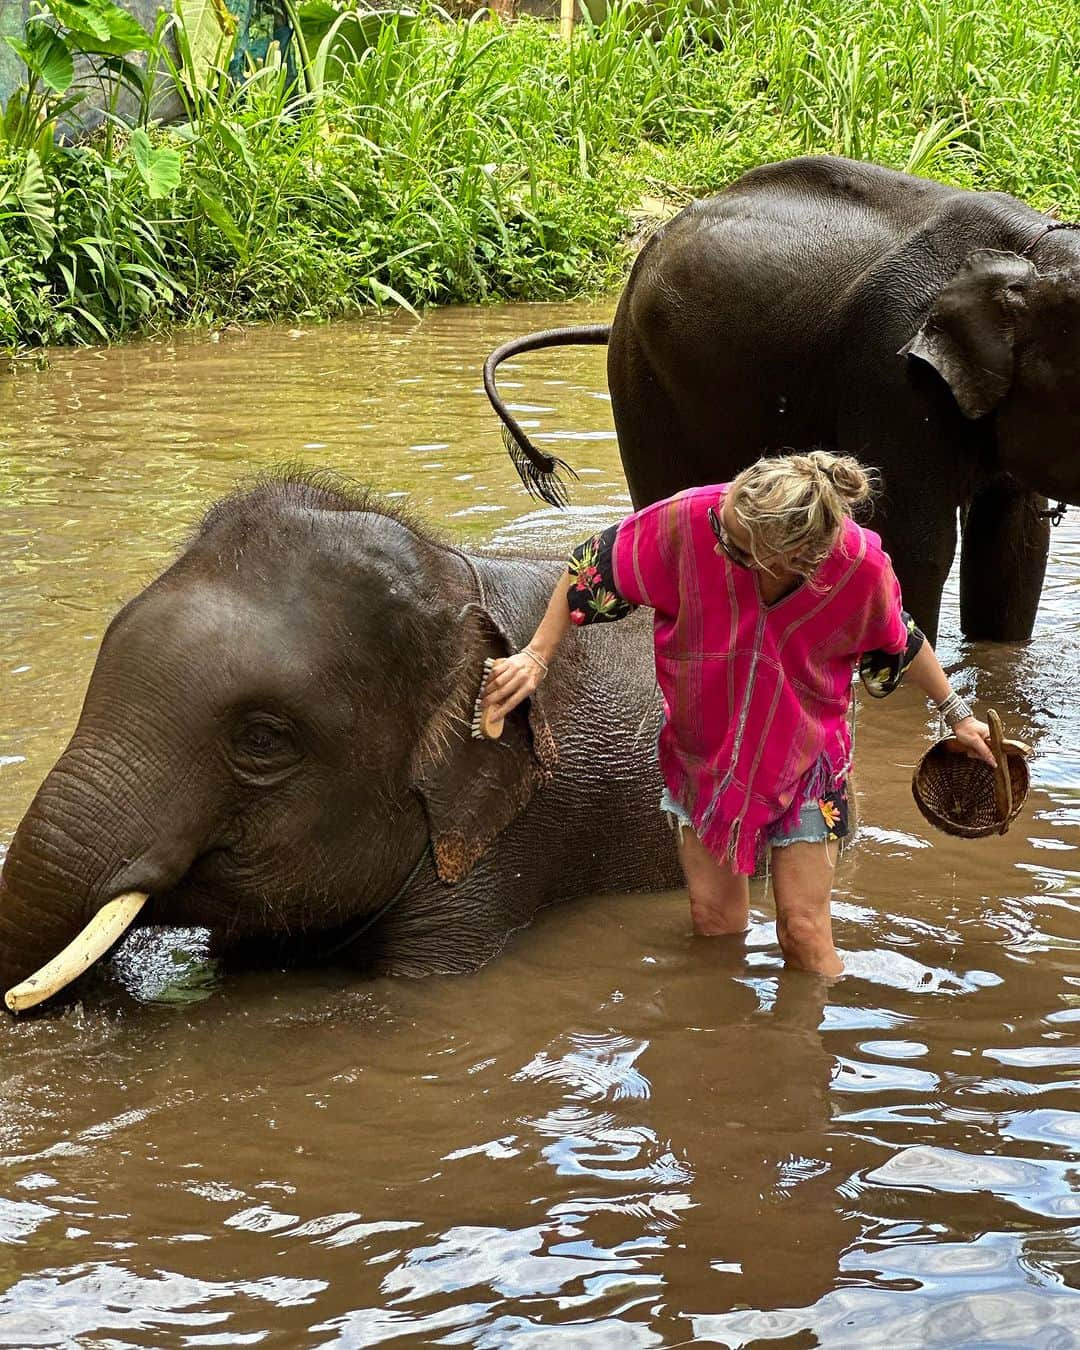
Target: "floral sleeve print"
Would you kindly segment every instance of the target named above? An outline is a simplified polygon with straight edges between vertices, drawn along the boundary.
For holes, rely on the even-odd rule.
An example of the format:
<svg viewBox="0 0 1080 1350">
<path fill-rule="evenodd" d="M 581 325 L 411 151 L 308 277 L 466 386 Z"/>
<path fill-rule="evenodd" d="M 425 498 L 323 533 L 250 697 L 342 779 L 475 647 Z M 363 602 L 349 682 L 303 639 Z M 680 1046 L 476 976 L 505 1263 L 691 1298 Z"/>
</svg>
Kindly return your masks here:
<svg viewBox="0 0 1080 1350">
<path fill-rule="evenodd" d="M 923 645 L 925 638 L 910 615 L 905 610 L 902 615 L 908 636 L 906 646 L 903 652 L 893 654 L 878 650 L 868 652 L 859 657 L 859 674 L 864 687 L 871 696 L 878 698 L 884 697 L 893 692 L 900 684 L 903 674 Z"/>
<path fill-rule="evenodd" d="M 573 582 L 567 593 L 571 620 L 576 626 L 597 622 L 612 622 L 626 617 L 635 607 L 619 595 L 614 584 L 612 553 L 618 527 L 617 523 L 577 547 L 571 555 L 568 566 Z"/>
</svg>

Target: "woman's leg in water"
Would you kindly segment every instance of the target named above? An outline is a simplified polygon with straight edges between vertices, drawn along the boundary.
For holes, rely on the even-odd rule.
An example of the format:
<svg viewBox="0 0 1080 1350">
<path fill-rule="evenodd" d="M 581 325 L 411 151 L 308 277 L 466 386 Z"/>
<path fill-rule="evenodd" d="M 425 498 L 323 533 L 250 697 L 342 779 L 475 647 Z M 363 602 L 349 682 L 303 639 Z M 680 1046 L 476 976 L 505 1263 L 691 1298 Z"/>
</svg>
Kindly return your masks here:
<svg viewBox="0 0 1080 1350">
<path fill-rule="evenodd" d="M 833 943 L 830 906 L 834 869 L 828 842 L 794 842 L 782 847 L 773 847 L 771 855 L 771 870 L 777 915 L 776 926 L 778 938 L 787 966 L 831 976 L 842 974 L 843 966 Z"/>
<path fill-rule="evenodd" d="M 695 933 L 704 936 L 716 936 L 741 933 L 747 929 L 749 920 L 749 889 L 747 876 L 732 872 L 727 865 L 714 859 L 689 826 L 681 825 L 680 830 L 680 858 L 689 891 L 692 922 Z"/>
</svg>

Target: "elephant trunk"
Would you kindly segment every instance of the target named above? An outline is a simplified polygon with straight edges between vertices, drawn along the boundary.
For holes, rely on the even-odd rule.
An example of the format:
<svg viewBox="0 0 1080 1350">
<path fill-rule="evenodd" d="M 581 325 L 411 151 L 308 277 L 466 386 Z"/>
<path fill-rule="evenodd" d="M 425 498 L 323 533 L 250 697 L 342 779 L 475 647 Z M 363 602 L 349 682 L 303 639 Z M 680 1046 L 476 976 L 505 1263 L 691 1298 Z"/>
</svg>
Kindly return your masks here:
<svg viewBox="0 0 1080 1350">
<path fill-rule="evenodd" d="M 134 809 L 130 788 L 123 788 L 112 773 L 103 773 L 101 751 L 73 742 L 43 783 L 16 832 L 0 875 L 0 995 L 34 976 L 33 989 L 14 995 L 10 1008 L 31 1006 L 70 982 L 111 946 L 134 918 L 149 893 L 174 881 L 191 860 L 169 867 L 156 860 L 151 830 L 144 812 Z M 88 936 L 82 929 L 116 897 L 139 893 L 139 904 L 121 906 L 128 923 L 118 925 L 115 905 Z M 76 945 L 58 970 L 41 971 L 72 943 Z"/>
</svg>

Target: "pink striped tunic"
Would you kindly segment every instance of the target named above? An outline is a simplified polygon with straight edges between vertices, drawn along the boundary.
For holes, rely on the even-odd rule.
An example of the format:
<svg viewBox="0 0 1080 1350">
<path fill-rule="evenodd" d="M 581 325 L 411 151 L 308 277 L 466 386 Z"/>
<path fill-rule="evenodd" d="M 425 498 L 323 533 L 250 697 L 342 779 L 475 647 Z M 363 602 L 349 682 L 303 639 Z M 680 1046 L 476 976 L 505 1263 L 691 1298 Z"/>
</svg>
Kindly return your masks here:
<svg viewBox="0 0 1080 1350">
<path fill-rule="evenodd" d="M 771 605 L 762 601 L 756 572 L 733 564 L 717 548 L 706 512 L 720 504 L 728 484 L 689 489 L 626 518 L 617 530 L 612 557 L 616 589 L 628 602 L 653 607 L 656 672 L 667 715 L 657 754 L 668 790 L 691 816 L 697 835 L 715 857 L 727 859 L 737 872 L 753 873 L 770 825 L 791 829 L 805 800 L 838 788 L 850 769 L 851 743 L 847 720 L 853 671 L 860 654 L 875 649 L 891 653 L 904 651 L 907 638 L 898 583 L 878 535 L 848 519 L 833 549 L 811 579 Z"/>
</svg>

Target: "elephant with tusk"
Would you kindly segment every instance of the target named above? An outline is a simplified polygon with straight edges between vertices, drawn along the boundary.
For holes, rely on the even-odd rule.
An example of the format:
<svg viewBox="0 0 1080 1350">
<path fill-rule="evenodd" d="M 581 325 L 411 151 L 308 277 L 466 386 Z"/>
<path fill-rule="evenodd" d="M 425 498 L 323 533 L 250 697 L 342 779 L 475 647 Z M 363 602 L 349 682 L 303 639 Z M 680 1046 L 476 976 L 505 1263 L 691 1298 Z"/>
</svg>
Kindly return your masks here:
<svg viewBox="0 0 1080 1350">
<path fill-rule="evenodd" d="M 207 926 L 221 945 L 327 958 L 393 973 L 465 972 L 487 961 L 543 905 L 592 893 L 671 889 L 681 884 L 674 841 L 657 807 L 660 785 L 652 747 L 660 715 L 647 616 L 616 635 L 576 631 L 542 689 L 510 718 L 499 741 L 472 739 L 470 721 L 484 661 L 522 646 L 542 612 L 562 562 L 468 554 L 439 540 L 399 510 L 319 476 L 270 479 L 213 507 L 182 556 L 114 618 L 105 634 L 75 733 L 18 826 L 0 878 L 0 983 L 12 1011 L 35 1005 L 73 981 L 135 922 Z"/>
</svg>

